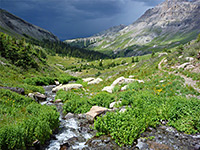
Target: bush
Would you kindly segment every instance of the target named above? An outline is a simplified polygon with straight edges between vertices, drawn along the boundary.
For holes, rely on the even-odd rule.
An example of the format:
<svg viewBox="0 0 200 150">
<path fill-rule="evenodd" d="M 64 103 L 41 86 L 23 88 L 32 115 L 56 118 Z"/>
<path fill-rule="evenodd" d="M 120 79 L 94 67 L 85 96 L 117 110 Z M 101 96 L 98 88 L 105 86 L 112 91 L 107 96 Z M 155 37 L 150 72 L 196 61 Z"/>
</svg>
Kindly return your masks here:
<svg viewBox="0 0 200 150">
<path fill-rule="evenodd" d="M 45 92 L 44 88 L 40 86 L 31 85 L 25 84 L 20 84 L 22 85 L 17 85 L 17 87 L 22 88 L 24 88 L 25 92 L 25 94 L 31 93 L 34 92 L 39 92 L 44 94 Z"/>
<path fill-rule="evenodd" d="M 37 77 L 27 78 L 23 81 L 28 84 L 37 86 L 38 85 L 53 85 L 55 84 L 55 80 L 58 80 L 61 84 L 65 84 L 69 82 L 70 81 L 77 81 L 78 79 L 77 77 L 69 76 L 65 75 L 67 76 L 53 77 Z"/>
<path fill-rule="evenodd" d="M 102 117 L 98 117 L 94 124 L 94 128 L 99 131 L 98 135 L 104 134 L 111 135 L 120 146 L 125 145 L 132 145 L 133 143 L 140 135 L 143 132 L 149 127 L 156 127 L 156 125 L 160 124 L 160 120 L 167 120 L 169 125 L 173 126 L 178 130 L 189 134 L 196 133 L 200 133 L 200 120 L 199 116 L 200 112 L 199 108 L 200 104 L 199 100 L 193 98 L 189 100 L 180 96 L 176 96 L 168 98 L 157 96 L 147 91 L 141 91 L 135 92 L 129 91 L 124 93 L 122 99 L 122 104 L 126 100 L 131 107 L 127 109 L 124 113 L 119 113 L 111 112 Z"/>
<path fill-rule="evenodd" d="M 0 89 L 0 105 L 1 103 L 0 112 L 1 121 L 0 124 L 0 149 L 25 149 L 29 146 L 32 146 L 32 143 L 37 139 L 42 143 L 40 144 L 44 144 L 45 140 L 49 139 L 52 132 L 55 128 L 58 128 L 59 124 L 59 114 L 56 110 L 56 107 L 44 105 L 39 104 L 33 101 L 32 99 L 4 89 Z"/>
<path fill-rule="evenodd" d="M 109 108 L 109 104 L 114 101 L 114 98 L 116 98 L 112 95 L 108 93 L 104 92 L 100 92 L 100 93 L 96 95 L 90 99 L 90 103 L 94 106 L 95 105 Z"/>
</svg>

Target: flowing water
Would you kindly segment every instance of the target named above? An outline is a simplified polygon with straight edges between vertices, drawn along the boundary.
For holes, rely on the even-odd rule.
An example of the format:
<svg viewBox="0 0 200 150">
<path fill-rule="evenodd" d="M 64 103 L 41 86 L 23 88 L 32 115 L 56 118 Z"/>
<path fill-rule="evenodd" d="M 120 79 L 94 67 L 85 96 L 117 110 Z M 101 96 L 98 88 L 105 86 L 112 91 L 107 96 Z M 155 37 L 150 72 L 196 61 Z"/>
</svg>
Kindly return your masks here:
<svg viewBox="0 0 200 150">
<path fill-rule="evenodd" d="M 41 103 L 42 105 L 46 104 L 47 105 L 55 105 L 60 113 L 60 124 L 59 131 L 53 137 L 49 142 L 45 149 L 46 150 L 59 150 L 63 148 L 71 150 L 111 150 L 122 150 L 120 149 L 131 150 L 137 149 L 144 150 L 200 150 L 200 134 L 194 135 L 187 135 L 179 132 L 175 129 L 171 127 L 163 125 L 164 126 L 158 126 L 156 129 L 150 128 L 145 132 L 141 134 L 141 138 L 136 141 L 134 145 L 130 146 L 123 147 L 119 147 L 114 141 L 111 137 L 107 136 L 95 137 L 96 131 L 90 128 L 91 124 L 87 120 L 84 115 L 77 115 L 71 114 L 67 119 L 63 119 L 62 108 L 62 103 L 53 104 L 51 100 L 54 100 L 56 94 L 51 92 L 51 91 L 54 86 L 45 86 L 44 88 L 46 92 L 47 97 L 47 101 Z"/>
<path fill-rule="evenodd" d="M 58 133 L 56 134 L 54 139 L 50 140 L 50 144 L 47 146 L 46 150 L 59 150 L 61 147 L 61 145 L 65 144 L 70 142 L 70 145 L 71 149 L 82 149 L 88 146 L 84 144 L 86 143 L 86 141 L 93 136 L 92 133 L 88 133 L 92 130 L 88 127 L 90 126 L 87 127 L 87 120 L 82 117 L 78 116 L 79 115 L 74 115 L 68 119 L 63 119 L 62 108 L 63 103 L 53 104 L 52 102 L 55 98 L 56 94 L 51 91 L 54 86 L 45 86 L 44 88 L 46 92 L 45 93 L 47 96 L 47 100 L 43 102 L 41 102 L 42 105 L 46 104 L 47 105 L 56 105 L 57 108 L 60 113 L 60 125 Z"/>
</svg>

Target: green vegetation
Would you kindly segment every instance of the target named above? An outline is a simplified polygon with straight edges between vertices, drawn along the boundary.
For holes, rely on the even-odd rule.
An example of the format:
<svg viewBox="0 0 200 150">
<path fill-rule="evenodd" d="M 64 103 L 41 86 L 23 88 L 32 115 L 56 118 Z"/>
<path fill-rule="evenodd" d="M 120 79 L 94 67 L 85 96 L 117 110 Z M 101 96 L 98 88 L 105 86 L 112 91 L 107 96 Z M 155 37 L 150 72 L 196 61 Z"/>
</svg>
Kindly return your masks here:
<svg viewBox="0 0 200 150">
<path fill-rule="evenodd" d="M 27 78 L 23 81 L 26 83 L 32 85 L 51 85 L 55 84 L 55 81 L 59 81 L 59 83 L 64 84 L 68 83 L 70 81 L 77 81 L 78 79 L 77 77 L 69 76 L 68 76 L 64 75 L 66 76 L 54 77 L 37 77 Z"/>
<path fill-rule="evenodd" d="M 55 99 L 62 99 L 62 100 L 64 104 L 63 108 L 65 113 L 66 113 L 70 112 L 79 114 L 80 113 L 85 113 L 89 111 L 91 107 L 95 105 L 109 108 L 109 104 L 114 101 L 114 96 L 109 94 L 105 92 L 101 92 L 97 94 L 95 94 L 90 98 L 89 99 L 90 95 L 86 94 L 85 94 L 83 90 L 79 90 L 67 91 L 59 90 L 61 91 L 58 91 Z"/>
<path fill-rule="evenodd" d="M 140 137 L 140 134 L 144 132 L 148 127 L 156 128 L 157 125 L 161 125 L 162 120 L 166 121 L 168 125 L 174 127 L 179 131 L 189 134 L 200 133 L 200 112 L 199 108 L 200 104 L 199 100 L 195 98 L 187 98 L 190 96 L 199 96 L 200 93 L 191 87 L 183 84 L 186 83 L 182 77 L 162 71 L 158 69 L 158 64 L 164 57 L 158 57 L 157 50 L 153 51 L 153 54 L 142 56 L 99 60 L 100 56 L 95 57 L 91 56 L 87 57 L 80 54 L 79 56 L 84 58 L 75 58 L 70 56 L 78 56 L 78 51 L 73 54 L 66 52 L 62 48 L 63 44 L 47 43 L 41 43 L 36 46 L 22 39 L 16 40 L 4 34 L 1 34 L 0 44 L 1 48 L 0 67 L 0 86 L 25 88 L 25 95 L 31 92 L 37 92 L 44 93 L 43 85 L 55 84 L 55 81 L 65 84 L 71 81 L 75 81 L 82 84 L 84 88 L 76 90 L 66 91 L 61 90 L 56 93 L 55 99 L 61 99 L 63 103 L 63 109 L 65 113 L 71 112 L 78 114 L 87 112 L 95 105 L 109 108 L 109 104 L 115 101 L 123 101 L 116 107 L 126 106 L 126 112 L 110 112 L 103 116 L 99 116 L 94 123 L 94 128 L 98 131 L 96 135 L 111 135 L 119 146 L 126 145 L 132 145 L 134 140 Z M 27 149 L 35 140 L 39 140 L 42 144 L 49 139 L 52 133 L 59 125 L 59 114 L 54 106 L 40 105 L 30 98 L 4 89 L 0 89 L 0 149 Z M 198 63 L 196 57 L 200 49 L 199 38 L 195 41 L 172 49 L 162 49 L 170 53 L 166 56 L 168 61 L 162 64 L 163 70 L 175 71 L 199 81 L 199 72 L 192 72 L 191 70 L 177 69 L 171 69 L 171 66 L 178 65 L 188 62 L 185 57 L 194 57 L 193 64 Z M 131 74 L 134 79 L 144 80 L 144 83 L 135 82 L 128 84 L 127 88 L 124 92 L 120 90 L 125 84 L 115 86 L 112 94 L 100 91 L 105 87 L 112 84 L 115 79 L 122 76 L 128 78 Z M 104 81 L 95 85 L 88 85 L 80 79 L 89 76 L 100 76 Z M 66 70 L 76 73 L 78 77 L 74 77 L 64 72 Z M 97 58 L 98 60 L 90 61 Z"/>
<path fill-rule="evenodd" d="M 160 124 L 159 120 L 165 120 L 169 121 L 168 124 L 174 127 L 179 130 L 189 134 L 194 133 L 200 132 L 200 125 L 199 123 L 200 119 L 199 114 L 200 112 L 198 108 L 200 104 L 200 101 L 196 99 L 191 99 L 189 100 L 185 98 L 177 96 L 168 98 L 164 98 L 161 96 L 156 96 L 150 92 L 146 91 L 140 91 L 136 92 L 129 92 L 127 95 L 127 92 L 122 93 L 122 97 L 126 97 L 126 101 L 128 101 L 132 108 L 127 108 L 127 110 L 123 113 L 118 112 L 116 113 L 111 112 L 106 114 L 104 117 L 98 117 L 94 125 L 95 129 L 99 131 L 98 135 L 104 134 L 108 134 L 112 136 L 119 145 L 132 145 L 135 139 L 139 138 L 141 133 L 145 131 L 149 126 L 154 127 L 159 124 Z"/>
<path fill-rule="evenodd" d="M 0 102 L 1 106 L 0 111 L 0 116 L 1 120 L 0 125 L 0 149 L 26 149 L 26 147 L 31 146 L 33 142 L 37 139 L 43 144 L 45 140 L 49 139 L 51 134 L 54 129 L 58 127 L 59 123 L 59 115 L 57 112 L 55 107 L 45 106 L 46 105 L 43 106 L 35 102 L 31 99 L 8 90 L 0 89 Z"/>
<path fill-rule="evenodd" d="M 42 51 L 39 52 L 39 53 L 35 50 L 31 44 L 25 42 L 25 39 L 17 40 L 5 34 L 1 33 L 0 36 L 0 46 L 1 48 L 0 55 L 8 60 L 10 60 L 12 64 L 21 67 L 25 69 L 32 68 L 38 68 L 38 63 L 36 62 L 36 58 L 42 62 L 43 63 L 45 63 L 46 54 Z"/>
</svg>

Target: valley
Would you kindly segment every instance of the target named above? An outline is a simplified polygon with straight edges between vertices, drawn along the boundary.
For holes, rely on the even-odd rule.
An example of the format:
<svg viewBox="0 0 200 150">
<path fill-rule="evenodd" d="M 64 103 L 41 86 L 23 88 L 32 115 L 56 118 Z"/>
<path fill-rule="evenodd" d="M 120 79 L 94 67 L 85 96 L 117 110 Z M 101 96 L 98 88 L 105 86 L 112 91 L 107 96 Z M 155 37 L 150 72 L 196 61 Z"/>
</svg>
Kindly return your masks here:
<svg viewBox="0 0 200 150">
<path fill-rule="evenodd" d="M 91 37 L 68 40 L 63 42 L 50 32 L 32 24 L 0 8 L 0 133 L 0 150 L 28 149 L 33 150 L 94 150 L 123 150 L 137 149 L 144 150 L 200 150 L 200 144 L 200 39 L 199 12 L 200 4 L 199 0 L 188 1 L 184 0 L 168 0 L 150 9 L 135 22 L 129 26 L 121 25 L 112 27 Z"/>
</svg>

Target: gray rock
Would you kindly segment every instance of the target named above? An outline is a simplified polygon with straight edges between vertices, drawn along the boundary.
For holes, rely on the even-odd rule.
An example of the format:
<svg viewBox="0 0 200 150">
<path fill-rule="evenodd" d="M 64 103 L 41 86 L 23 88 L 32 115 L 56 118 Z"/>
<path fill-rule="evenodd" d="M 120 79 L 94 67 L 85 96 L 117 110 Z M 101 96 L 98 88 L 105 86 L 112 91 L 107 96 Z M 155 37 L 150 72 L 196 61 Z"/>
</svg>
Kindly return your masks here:
<svg viewBox="0 0 200 150">
<path fill-rule="evenodd" d="M 90 82 L 96 79 L 91 77 L 89 78 L 83 78 L 82 80 L 85 82 Z"/>
<path fill-rule="evenodd" d="M 122 87 L 121 90 L 121 91 L 125 91 L 127 89 L 128 85 L 126 85 Z"/>
<path fill-rule="evenodd" d="M 59 81 L 55 81 L 56 86 L 60 85 Z"/>
<path fill-rule="evenodd" d="M 186 57 L 185 60 L 190 61 L 190 62 L 194 60 L 194 58 L 192 57 Z"/>
<path fill-rule="evenodd" d="M 34 93 L 34 96 L 33 96 L 36 101 L 38 102 L 42 101 L 46 101 L 47 97 L 47 96 L 38 92 Z"/>
<path fill-rule="evenodd" d="M 86 118 L 91 122 L 93 122 L 95 118 L 96 117 L 108 111 L 108 109 L 103 107 L 97 106 L 92 106 L 92 107 L 89 112 L 86 113 Z"/>
<path fill-rule="evenodd" d="M 60 85 L 52 89 L 52 92 L 56 92 L 62 89 L 66 91 L 68 91 L 72 89 L 79 89 L 83 87 L 81 84 L 67 84 L 63 85 Z"/>
<path fill-rule="evenodd" d="M 24 95 L 25 93 L 24 88 L 12 87 L 0 87 L 0 89 L 7 89 L 17 93 L 20 94 Z"/>
<path fill-rule="evenodd" d="M 107 86 L 103 88 L 102 91 L 107 91 L 108 93 L 112 93 L 112 92 L 114 88 L 114 86 Z"/>
<path fill-rule="evenodd" d="M 184 64 L 177 66 L 177 69 L 185 68 L 187 65 L 190 65 L 190 63 L 184 63 Z"/>
<path fill-rule="evenodd" d="M 57 99 L 57 101 L 56 99 L 54 103 L 61 103 L 63 101 L 61 99 Z"/>
<path fill-rule="evenodd" d="M 112 109 L 113 109 L 116 103 L 116 105 L 121 104 L 121 101 L 116 101 L 118 102 L 114 102 L 110 103 L 109 108 Z"/>
<path fill-rule="evenodd" d="M 140 150 L 147 150 L 148 149 L 148 145 L 145 143 L 141 141 L 143 140 L 139 139 L 138 140 L 138 144 L 136 145 L 139 149 Z"/>
<path fill-rule="evenodd" d="M 93 80 L 89 82 L 88 81 L 88 85 L 94 84 L 98 84 L 103 81 L 101 78 L 98 78 Z"/>
<path fill-rule="evenodd" d="M 63 118 L 66 119 L 70 119 L 74 117 L 74 114 L 70 113 L 69 113 Z"/>
</svg>

